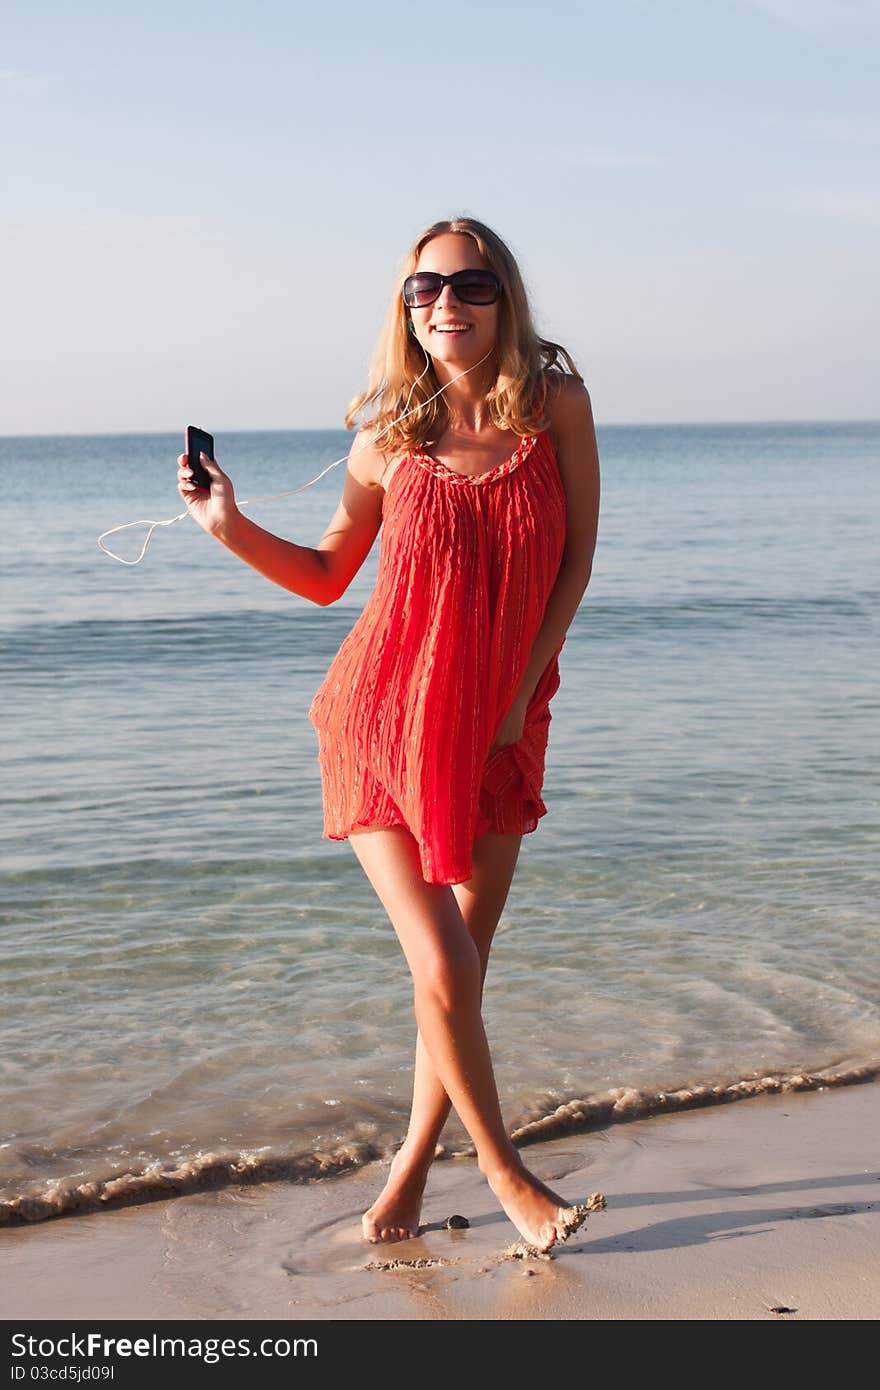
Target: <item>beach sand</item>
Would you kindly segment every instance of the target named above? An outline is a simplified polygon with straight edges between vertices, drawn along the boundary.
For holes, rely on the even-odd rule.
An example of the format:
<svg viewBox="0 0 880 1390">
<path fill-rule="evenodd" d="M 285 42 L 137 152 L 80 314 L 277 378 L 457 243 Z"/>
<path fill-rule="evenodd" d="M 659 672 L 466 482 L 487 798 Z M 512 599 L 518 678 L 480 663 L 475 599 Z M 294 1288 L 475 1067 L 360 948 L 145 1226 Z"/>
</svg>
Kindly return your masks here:
<svg viewBox="0 0 880 1390">
<path fill-rule="evenodd" d="M 603 1192 L 607 1209 L 592 1212 L 568 1241 L 541 1258 L 510 1258 L 518 1236 L 471 1159 L 438 1160 L 430 1175 L 421 1219 L 428 1227 L 419 1238 L 390 1245 L 366 1243 L 360 1233 L 360 1215 L 383 1186 L 388 1165 L 372 1164 L 343 1177 L 302 1185 L 280 1182 L 205 1192 L 116 1210 L 76 1215 L 0 1230 L 0 1317 L 7 1319 L 408 1319 L 874 1319 L 880 1307 L 880 1081 L 827 1090 L 762 1096 L 705 1109 L 633 1121 L 523 1148 L 526 1164 L 573 1205 Z M 468 1218 L 468 1229 L 445 1228 L 453 1213 Z"/>
</svg>

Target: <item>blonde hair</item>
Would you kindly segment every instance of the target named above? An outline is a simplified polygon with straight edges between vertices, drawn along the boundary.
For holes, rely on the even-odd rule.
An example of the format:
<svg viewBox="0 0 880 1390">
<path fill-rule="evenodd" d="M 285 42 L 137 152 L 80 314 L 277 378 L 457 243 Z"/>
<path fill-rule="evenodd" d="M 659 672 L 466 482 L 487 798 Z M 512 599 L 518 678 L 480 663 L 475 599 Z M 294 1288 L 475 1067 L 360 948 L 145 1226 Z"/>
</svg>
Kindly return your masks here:
<svg viewBox="0 0 880 1390">
<path fill-rule="evenodd" d="M 382 454 L 394 454 L 398 449 L 421 448 L 440 436 L 449 416 L 442 394 L 421 409 L 417 409 L 441 388 L 432 363 L 425 372 L 425 353 L 408 329 L 408 314 L 402 295 L 404 280 L 415 271 L 422 248 L 436 236 L 452 232 L 471 236 L 486 263 L 502 281 L 496 342 L 497 376 L 487 395 L 490 417 L 498 428 L 511 430 L 522 436 L 538 433 L 547 426 L 542 414 L 551 378 L 564 376 L 560 355 L 575 378 L 583 380 L 566 348 L 537 336 L 526 290 L 514 256 L 501 238 L 486 225 L 467 216 L 434 222 L 419 236 L 403 260 L 384 326 L 373 353 L 367 389 L 352 400 L 345 417 L 345 428 L 354 429 L 356 415 L 368 401 L 376 401 L 376 413 L 368 423 L 376 429 L 377 446 Z M 406 410 L 413 412 L 396 424 L 390 423 Z"/>
</svg>

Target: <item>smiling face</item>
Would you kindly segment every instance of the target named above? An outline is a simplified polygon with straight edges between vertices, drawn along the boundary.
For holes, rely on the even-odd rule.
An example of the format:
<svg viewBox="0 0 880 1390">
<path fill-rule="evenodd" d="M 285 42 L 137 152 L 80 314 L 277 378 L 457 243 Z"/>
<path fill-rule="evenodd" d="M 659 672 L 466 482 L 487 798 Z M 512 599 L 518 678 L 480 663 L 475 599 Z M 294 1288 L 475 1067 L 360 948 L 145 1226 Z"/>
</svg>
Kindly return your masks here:
<svg viewBox="0 0 880 1390">
<path fill-rule="evenodd" d="M 451 285 L 445 283 L 438 298 L 425 308 L 412 308 L 407 310 L 415 329 L 415 335 L 423 347 L 434 359 L 454 365 L 459 369 L 484 357 L 495 346 L 500 300 L 488 305 L 469 304 L 458 300 Z M 472 237 L 462 233 L 445 233 L 435 237 L 422 248 L 415 271 L 435 271 L 447 276 L 464 269 L 492 269 L 484 259 Z M 448 331 L 453 325 L 465 325 L 463 331 Z"/>
</svg>

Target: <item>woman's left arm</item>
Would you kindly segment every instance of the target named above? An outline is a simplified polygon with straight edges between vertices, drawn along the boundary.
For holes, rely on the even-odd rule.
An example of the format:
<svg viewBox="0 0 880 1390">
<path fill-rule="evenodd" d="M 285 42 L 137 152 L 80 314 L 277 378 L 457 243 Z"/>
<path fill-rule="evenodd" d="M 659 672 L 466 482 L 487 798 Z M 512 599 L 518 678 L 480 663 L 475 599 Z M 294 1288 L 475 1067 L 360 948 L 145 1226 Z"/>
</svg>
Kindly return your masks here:
<svg viewBox="0 0 880 1390">
<path fill-rule="evenodd" d="M 562 643 L 590 580 L 597 538 L 600 496 L 599 459 L 590 396 L 584 384 L 576 378 L 567 377 L 555 403 L 553 420 L 558 442 L 557 457 L 566 497 L 566 539 L 559 571 L 514 702 L 524 712 L 548 663 Z"/>
</svg>

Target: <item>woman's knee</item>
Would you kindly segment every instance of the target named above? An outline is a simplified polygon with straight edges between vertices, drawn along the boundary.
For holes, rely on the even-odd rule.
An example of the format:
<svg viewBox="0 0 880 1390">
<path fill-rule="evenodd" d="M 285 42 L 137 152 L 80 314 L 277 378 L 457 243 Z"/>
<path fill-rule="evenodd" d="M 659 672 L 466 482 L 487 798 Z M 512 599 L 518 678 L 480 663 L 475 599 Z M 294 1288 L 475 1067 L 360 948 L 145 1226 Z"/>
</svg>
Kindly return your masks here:
<svg viewBox="0 0 880 1390">
<path fill-rule="evenodd" d="M 444 1012 L 451 1013 L 481 997 L 484 968 L 477 946 L 466 932 L 462 932 L 461 938 L 452 944 L 442 942 L 432 943 L 430 948 L 420 953 L 420 959 L 413 971 L 414 989 L 417 997 L 427 998 L 442 1008 Z"/>
<path fill-rule="evenodd" d="M 351 836 L 353 847 L 396 931 L 411 971 L 415 990 L 436 999 L 446 1009 L 455 1007 L 473 991 L 480 994 L 485 967 L 481 945 L 469 932 L 452 887 L 425 883 L 421 873 L 417 842 L 406 828 L 392 827 L 367 833 L 356 832 Z"/>
</svg>

